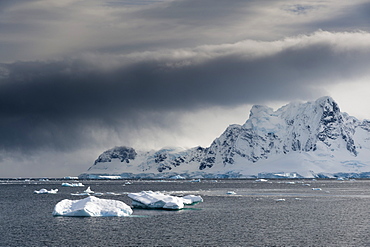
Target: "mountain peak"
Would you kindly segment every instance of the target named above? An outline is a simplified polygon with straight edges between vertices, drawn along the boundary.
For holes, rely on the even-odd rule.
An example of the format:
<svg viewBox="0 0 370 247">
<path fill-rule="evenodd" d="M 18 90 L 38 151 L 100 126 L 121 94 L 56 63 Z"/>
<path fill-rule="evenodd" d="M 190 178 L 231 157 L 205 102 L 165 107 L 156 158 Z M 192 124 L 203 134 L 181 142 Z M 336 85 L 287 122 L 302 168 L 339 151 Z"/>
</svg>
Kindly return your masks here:
<svg viewBox="0 0 370 247">
<path fill-rule="evenodd" d="M 94 165 L 89 169 L 88 174 L 100 173 L 133 177 L 170 177 L 176 175 L 188 177 L 246 177 L 255 176 L 259 173 L 268 174 L 286 174 L 290 173 L 299 174 L 306 177 L 324 173 L 353 172 L 370 172 L 370 122 L 361 122 L 345 113 L 340 112 L 338 105 L 331 97 L 326 96 L 313 101 L 302 103 L 291 103 L 284 106 L 275 111 L 269 107 L 255 104 L 251 109 L 249 118 L 244 125 L 231 125 L 206 148 L 198 147 L 186 150 L 182 149 L 166 148 L 156 151 L 145 152 L 141 150 L 137 152 L 132 148 L 122 146 L 108 150 L 98 157 Z"/>
<path fill-rule="evenodd" d="M 273 109 L 264 105 L 253 105 L 250 111 L 250 113 L 249 117 L 262 117 L 264 115 L 270 115 L 274 112 Z"/>
<path fill-rule="evenodd" d="M 318 105 L 324 109 L 324 111 L 329 112 L 327 111 L 332 111 L 337 113 L 340 112 L 340 109 L 337 103 L 329 96 L 325 96 L 320 98 L 315 101 L 316 105 Z"/>
</svg>

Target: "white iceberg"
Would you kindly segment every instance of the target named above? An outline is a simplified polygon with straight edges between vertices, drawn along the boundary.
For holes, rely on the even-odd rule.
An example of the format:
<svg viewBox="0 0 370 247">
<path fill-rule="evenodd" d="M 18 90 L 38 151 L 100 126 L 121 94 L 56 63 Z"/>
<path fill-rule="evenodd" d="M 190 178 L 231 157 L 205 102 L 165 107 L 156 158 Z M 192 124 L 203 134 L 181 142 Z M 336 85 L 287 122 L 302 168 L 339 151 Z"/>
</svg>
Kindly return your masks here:
<svg viewBox="0 0 370 247">
<path fill-rule="evenodd" d="M 101 175 L 96 178 L 98 179 L 102 179 L 111 180 L 115 180 L 122 179 L 122 177 L 120 176 L 115 176 L 105 175 Z"/>
<path fill-rule="evenodd" d="M 284 202 L 286 200 L 283 198 L 279 198 L 281 199 L 275 199 L 276 202 Z"/>
<path fill-rule="evenodd" d="M 187 195 L 183 197 L 181 197 L 183 200 L 184 204 L 189 205 L 195 204 L 201 202 L 203 202 L 203 198 L 201 196 L 191 195 Z"/>
<path fill-rule="evenodd" d="M 225 194 L 235 195 L 236 193 L 237 192 L 231 191 L 229 191 Z"/>
<path fill-rule="evenodd" d="M 138 208 L 162 209 L 177 210 L 183 209 L 184 205 L 188 205 L 193 204 L 197 202 L 201 202 L 204 200 L 200 196 L 196 196 L 190 195 L 183 197 L 172 196 L 164 194 L 159 192 L 147 191 L 143 191 L 138 193 L 129 193 L 128 195 L 132 200 L 132 206 Z"/>
<path fill-rule="evenodd" d="M 64 178 L 64 179 L 73 180 L 78 180 L 78 177 L 71 176 L 67 176 L 65 177 Z"/>
<path fill-rule="evenodd" d="M 257 179 L 259 180 L 255 180 L 255 182 L 267 182 L 269 180 L 263 179 Z"/>
<path fill-rule="evenodd" d="M 201 179 L 192 179 L 194 180 L 190 180 L 189 182 L 201 182 Z"/>
<path fill-rule="evenodd" d="M 94 193 L 95 192 L 91 190 L 90 186 L 83 192 L 90 194 Z"/>
<path fill-rule="evenodd" d="M 76 196 L 90 196 L 90 194 L 86 192 L 81 192 L 83 193 L 76 192 L 78 193 L 71 193 L 71 195 Z"/>
<path fill-rule="evenodd" d="M 92 196 L 79 200 L 73 200 L 65 199 L 57 203 L 52 214 L 55 216 L 87 216 L 91 217 L 100 216 L 130 216 L 133 212 L 131 208 L 126 204 L 120 201 L 114 200 L 102 199 Z"/>
<path fill-rule="evenodd" d="M 82 187 L 86 186 L 84 185 L 83 184 L 79 182 L 80 183 L 62 183 L 62 186 L 67 187 Z"/>
<path fill-rule="evenodd" d="M 176 175 L 171 177 L 169 178 L 171 179 L 184 179 L 186 178 L 180 175 Z"/>
<path fill-rule="evenodd" d="M 37 191 L 36 189 L 34 192 L 36 194 L 56 194 L 58 191 L 58 189 L 52 189 L 48 191 L 48 190 L 44 188 Z"/>
</svg>

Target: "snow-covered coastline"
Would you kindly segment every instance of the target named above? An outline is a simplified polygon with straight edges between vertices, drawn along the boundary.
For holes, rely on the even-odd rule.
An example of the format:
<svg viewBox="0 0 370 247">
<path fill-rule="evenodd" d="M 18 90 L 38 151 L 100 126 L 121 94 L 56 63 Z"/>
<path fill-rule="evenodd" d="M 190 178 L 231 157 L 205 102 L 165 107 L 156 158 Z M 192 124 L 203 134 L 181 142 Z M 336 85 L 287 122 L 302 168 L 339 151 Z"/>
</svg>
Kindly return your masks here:
<svg viewBox="0 0 370 247">
<path fill-rule="evenodd" d="M 110 149 L 102 153 L 86 173 L 80 174 L 80 178 L 98 179 L 109 176 L 125 178 L 168 178 L 179 176 L 186 178 L 258 178 L 335 177 L 370 177 L 370 121 L 366 120 L 361 121 L 340 111 L 338 104 L 330 97 L 322 97 L 315 101 L 303 103 L 291 103 L 275 111 L 269 107 L 256 105 L 252 107 L 249 118 L 243 125 L 231 124 L 208 148 L 198 147 L 189 149 L 171 148 L 166 148 L 156 151 L 140 151 L 130 147 L 121 146 Z"/>
</svg>

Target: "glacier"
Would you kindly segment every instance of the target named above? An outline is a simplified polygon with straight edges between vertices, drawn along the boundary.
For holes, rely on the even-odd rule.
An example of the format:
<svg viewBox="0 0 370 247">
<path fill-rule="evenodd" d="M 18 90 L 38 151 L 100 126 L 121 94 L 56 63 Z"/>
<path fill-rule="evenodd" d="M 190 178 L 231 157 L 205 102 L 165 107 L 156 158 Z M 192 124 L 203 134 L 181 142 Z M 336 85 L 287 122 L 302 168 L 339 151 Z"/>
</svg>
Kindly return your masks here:
<svg viewBox="0 0 370 247">
<path fill-rule="evenodd" d="M 79 178 L 100 178 L 106 176 L 118 176 L 122 178 L 169 178 L 173 177 L 196 178 L 271 178 L 354 177 L 370 177 L 370 120 L 360 120 L 341 111 L 338 105 L 331 97 L 326 96 L 320 98 L 315 101 L 290 103 L 276 110 L 266 106 L 256 105 L 251 108 L 249 117 L 243 125 L 232 124 L 208 147 L 195 147 L 190 149 L 167 147 L 159 150 L 143 151 L 124 146 L 115 147 L 104 152 L 98 157 L 88 171 L 80 175 Z"/>
</svg>

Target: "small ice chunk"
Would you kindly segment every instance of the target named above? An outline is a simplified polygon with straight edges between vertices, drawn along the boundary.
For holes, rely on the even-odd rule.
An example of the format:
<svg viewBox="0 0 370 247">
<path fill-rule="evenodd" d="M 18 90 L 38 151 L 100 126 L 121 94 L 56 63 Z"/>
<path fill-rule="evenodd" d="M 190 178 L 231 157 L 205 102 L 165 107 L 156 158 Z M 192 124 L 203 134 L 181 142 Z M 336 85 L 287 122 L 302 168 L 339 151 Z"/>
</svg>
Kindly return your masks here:
<svg viewBox="0 0 370 247">
<path fill-rule="evenodd" d="M 71 193 L 71 195 L 76 196 L 88 196 L 91 194 L 84 192 L 80 193 Z"/>
<path fill-rule="evenodd" d="M 86 186 L 84 185 L 83 184 L 79 182 L 80 183 L 62 183 L 62 186 L 67 187 L 82 187 Z"/>
<path fill-rule="evenodd" d="M 80 200 L 73 200 L 65 199 L 57 203 L 52 214 L 55 216 L 115 216 L 128 216 L 133 213 L 132 209 L 126 204 L 120 201 L 116 200 L 100 199 L 94 196 L 90 196 Z"/>
<path fill-rule="evenodd" d="M 255 182 L 267 182 L 269 180 L 263 179 L 257 179 L 259 180 L 255 180 Z"/>
<path fill-rule="evenodd" d="M 282 202 L 286 200 L 283 198 L 279 199 L 275 199 L 276 202 Z"/>
<path fill-rule="evenodd" d="M 64 178 L 64 179 L 73 180 L 78 180 L 78 177 L 71 176 L 67 176 L 65 177 Z"/>
<path fill-rule="evenodd" d="M 201 179 L 192 179 L 194 180 L 190 180 L 189 182 L 201 182 Z"/>
<path fill-rule="evenodd" d="M 42 189 L 38 190 L 40 191 L 35 190 L 34 193 L 37 194 L 56 194 L 58 191 L 58 189 L 52 189 L 48 191 L 48 190 L 44 188 Z"/>
<path fill-rule="evenodd" d="M 231 191 L 229 191 L 225 194 L 235 195 L 236 193 L 237 192 Z"/>
<path fill-rule="evenodd" d="M 321 191 L 323 189 L 319 188 L 312 188 L 312 190 Z"/>
</svg>

